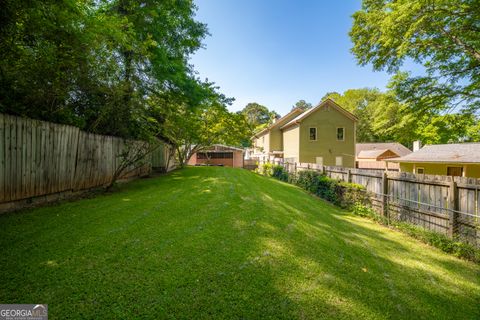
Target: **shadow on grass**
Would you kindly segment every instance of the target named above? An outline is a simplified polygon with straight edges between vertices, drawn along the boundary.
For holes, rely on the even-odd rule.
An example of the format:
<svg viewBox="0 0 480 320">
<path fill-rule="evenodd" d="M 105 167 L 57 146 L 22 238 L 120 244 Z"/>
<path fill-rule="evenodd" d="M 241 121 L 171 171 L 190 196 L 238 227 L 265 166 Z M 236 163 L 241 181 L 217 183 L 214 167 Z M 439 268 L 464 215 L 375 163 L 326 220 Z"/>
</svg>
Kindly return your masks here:
<svg viewBox="0 0 480 320">
<path fill-rule="evenodd" d="M 0 285 L 0 300 L 10 304 L 25 301 L 42 301 L 49 304 L 52 318 L 244 318 L 248 319 L 263 318 L 478 318 L 477 302 L 479 298 L 478 269 L 475 265 L 455 259 L 371 222 L 351 215 L 293 186 L 237 169 L 202 167 L 180 170 L 158 178 L 142 180 L 119 186 L 114 194 L 1 217 L 0 245 L 5 249 L 0 258 L 4 278 Z"/>
</svg>

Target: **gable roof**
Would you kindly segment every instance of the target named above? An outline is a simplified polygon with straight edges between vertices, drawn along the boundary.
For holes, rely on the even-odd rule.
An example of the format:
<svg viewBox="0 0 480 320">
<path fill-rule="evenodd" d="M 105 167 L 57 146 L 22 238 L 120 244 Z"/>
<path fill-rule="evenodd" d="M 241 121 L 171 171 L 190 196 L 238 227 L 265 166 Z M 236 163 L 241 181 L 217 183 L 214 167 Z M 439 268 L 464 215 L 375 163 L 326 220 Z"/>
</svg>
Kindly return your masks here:
<svg viewBox="0 0 480 320">
<path fill-rule="evenodd" d="M 286 124 L 282 127 L 280 128 L 283 129 L 299 123 L 306 118 L 327 104 L 330 106 L 334 107 L 334 108 L 342 113 L 352 120 L 357 122 L 358 118 L 357 117 L 336 103 L 333 99 L 329 98 L 328 98 L 323 101 L 324 102 L 319 103 L 316 107 L 310 109 L 304 112 Z"/>
<path fill-rule="evenodd" d="M 389 159 L 386 161 L 399 162 L 415 162 L 438 163 L 476 163 L 480 164 L 480 143 L 460 143 L 456 144 L 450 144 L 428 145 L 425 146 L 419 150 L 402 157 Z"/>
<path fill-rule="evenodd" d="M 289 121 L 291 118 L 297 114 L 301 114 L 304 113 L 304 110 L 300 108 L 293 108 L 289 113 L 282 117 L 266 128 L 253 135 L 252 139 L 253 138 L 258 137 L 262 135 L 267 133 L 269 131 L 274 128 L 282 125 Z"/>
<path fill-rule="evenodd" d="M 390 158 L 396 157 L 400 156 L 399 155 L 389 149 L 378 149 L 374 150 L 364 150 L 360 151 L 357 155 L 357 159 L 377 159 L 383 155 L 390 152 L 394 154 L 394 156 L 390 156 Z"/>
<path fill-rule="evenodd" d="M 396 142 L 390 142 L 386 143 L 380 142 L 382 143 L 358 143 L 355 145 L 356 151 L 356 156 L 359 157 L 360 152 L 370 150 L 384 150 L 388 149 L 395 153 L 400 157 L 412 153 L 412 151 L 401 144 Z"/>
</svg>

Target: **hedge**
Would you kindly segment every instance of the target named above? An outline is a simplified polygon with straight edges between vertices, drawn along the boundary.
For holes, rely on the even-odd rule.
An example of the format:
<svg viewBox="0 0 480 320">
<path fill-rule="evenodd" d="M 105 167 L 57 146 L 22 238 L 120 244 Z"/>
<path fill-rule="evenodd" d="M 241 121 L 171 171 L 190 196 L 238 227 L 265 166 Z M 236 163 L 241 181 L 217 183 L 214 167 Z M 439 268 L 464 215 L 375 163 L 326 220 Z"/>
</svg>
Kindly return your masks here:
<svg viewBox="0 0 480 320">
<path fill-rule="evenodd" d="M 376 213 L 371 207 L 370 199 L 364 186 L 356 184 L 344 182 L 330 178 L 316 171 L 310 170 L 303 170 L 296 173 L 298 174 L 290 174 L 285 170 L 283 166 L 266 163 L 256 172 L 284 181 L 292 183 L 316 195 L 345 209 L 351 210 L 355 214 L 361 216 L 370 218 L 380 223 L 397 229 L 423 242 L 438 248 L 445 252 L 452 254 L 458 257 L 480 263 L 480 250 L 469 244 L 460 241 L 456 239 L 451 239 L 446 236 L 405 222 L 393 221 L 389 221 L 384 217 Z"/>
</svg>

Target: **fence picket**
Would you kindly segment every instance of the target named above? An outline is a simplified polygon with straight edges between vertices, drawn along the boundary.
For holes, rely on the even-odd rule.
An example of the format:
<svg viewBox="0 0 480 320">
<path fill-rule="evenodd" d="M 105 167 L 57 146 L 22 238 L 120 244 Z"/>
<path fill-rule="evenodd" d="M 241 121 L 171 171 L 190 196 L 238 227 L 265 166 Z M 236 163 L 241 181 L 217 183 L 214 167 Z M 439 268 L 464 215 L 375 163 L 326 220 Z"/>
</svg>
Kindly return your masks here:
<svg viewBox="0 0 480 320">
<path fill-rule="evenodd" d="M 119 154 L 124 151 L 125 143 L 123 139 L 84 132 L 75 127 L 18 117 L 4 114 L 0 114 L 0 204 L 4 204 L 43 195 L 47 195 L 70 190 L 81 190 L 105 185 L 109 183 L 120 161 Z M 151 165 L 147 164 L 120 177 L 121 178 L 141 176 L 150 173 Z M 163 166 L 158 160 L 156 166 Z M 161 152 L 167 149 L 162 147 Z M 138 145 L 139 142 L 131 142 Z M 154 158 L 149 155 L 148 159 Z"/>
<path fill-rule="evenodd" d="M 334 179 L 345 181 L 349 170 L 352 183 L 362 184 L 371 195 L 372 204 L 379 213 L 383 202 L 381 197 L 386 191 L 388 202 L 387 214 L 390 218 L 415 224 L 434 231 L 448 235 L 451 224 L 452 205 L 448 205 L 452 178 L 447 176 L 416 175 L 403 172 L 388 172 L 387 178 L 388 182 L 385 191 L 382 186 L 382 171 L 374 171 L 362 169 L 351 169 L 338 167 L 324 166 L 320 169 L 315 164 L 299 163 L 284 163 L 281 161 L 277 162 L 284 166 L 289 173 L 294 174 L 299 171 L 311 168 Z M 475 245 L 480 247 L 480 237 L 479 194 L 480 179 L 454 177 L 459 186 L 455 188 L 453 198 L 458 200 L 458 211 L 452 216 L 457 217 L 454 221 L 455 227 L 454 234 Z M 260 161 L 259 166 L 264 162 Z"/>
</svg>

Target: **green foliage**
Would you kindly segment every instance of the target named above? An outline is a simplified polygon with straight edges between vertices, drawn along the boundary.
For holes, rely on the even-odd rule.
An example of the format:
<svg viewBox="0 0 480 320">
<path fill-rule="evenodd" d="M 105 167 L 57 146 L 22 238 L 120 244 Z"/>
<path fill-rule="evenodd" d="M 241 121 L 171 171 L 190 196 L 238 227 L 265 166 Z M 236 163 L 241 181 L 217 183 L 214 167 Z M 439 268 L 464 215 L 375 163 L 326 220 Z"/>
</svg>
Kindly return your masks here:
<svg viewBox="0 0 480 320">
<path fill-rule="evenodd" d="M 267 107 L 254 102 L 252 103 L 248 103 L 242 110 L 237 112 L 239 115 L 243 115 L 248 129 L 248 134 L 245 138 L 243 145 L 246 146 L 250 146 L 251 143 L 250 138 L 256 133 L 264 129 L 273 123 L 275 119 L 280 118 L 280 115 L 273 110 L 270 111 Z"/>
<path fill-rule="evenodd" d="M 322 176 L 317 171 L 309 170 L 303 170 L 298 172 L 297 171 L 296 184 L 296 185 L 314 194 L 317 194 L 319 181 L 319 177 Z"/>
<path fill-rule="evenodd" d="M 393 74 L 397 73 L 392 80 L 392 86 L 400 98 L 419 110 L 450 110 L 460 107 L 471 110 L 480 108 L 480 42 L 478 21 L 480 20 L 480 7 L 477 0 L 438 0 L 434 1 L 414 0 L 401 0 L 397 1 L 383 0 L 363 0 L 361 9 L 353 14 L 354 22 L 350 35 L 354 45 L 352 50 L 359 64 L 364 65 L 371 64 L 375 70 L 385 70 Z M 416 76 L 400 71 L 406 61 L 411 61 L 424 67 L 421 74 Z"/>
<path fill-rule="evenodd" d="M 307 102 L 306 101 L 302 99 L 295 103 L 295 104 L 292 108 L 292 110 L 296 108 L 302 109 L 303 110 L 307 110 L 312 108 L 313 107 L 311 103 Z"/>
<path fill-rule="evenodd" d="M 158 109 L 168 105 L 176 105 L 180 100 L 191 108 L 195 108 L 211 95 L 211 91 L 195 77 L 195 73 L 188 61 L 191 54 L 201 47 L 203 39 L 208 33 L 205 25 L 195 20 L 196 8 L 192 1 L 130 0 L 97 1 L 73 0 L 21 1 L 7 0 L 2 2 L 0 17 L 0 111 L 12 114 L 77 126 L 87 131 L 124 137 L 145 139 L 159 135 L 164 119 L 151 117 L 151 104 L 156 101 Z"/>
<path fill-rule="evenodd" d="M 288 174 L 282 166 L 274 165 L 267 163 L 258 172 L 265 175 L 273 177 L 282 181 L 293 183 L 305 190 L 337 205 L 343 208 L 351 209 L 357 204 L 368 204 L 369 202 L 368 194 L 363 186 L 357 184 L 342 182 L 328 177 L 313 170 L 305 170 L 299 171 L 296 175 Z"/>
<path fill-rule="evenodd" d="M 415 319 L 478 319 L 480 311 L 476 302 L 480 300 L 479 267 L 435 250 L 425 253 L 425 247 L 406 235 L 352 216 L 307 194 L 299 189 L 251 173 L 244 169 L 209 167 L 192 167 L 175 171 L 163 176 L 119 184 L 111 193 L 92 198 L 10 214 L 0 215 L 0 235 L 2 279 L 0 283 L 0 300 L 4 303 L 38 300 L 55 305 L 55 319 L 193 319 L 377 319 L 396 318 Z"/>
<path fill-rule="evenodd" d="M 400 102 L 392 91 L 382 92 L 376 89 L 348 89 L 342 94 L 334 92 L 327 94 L 324 98 L 331 98 L 359 118 L 357 126 L 357 138 L 359 142 L 372 142 L 395 141 L 410 147 L 413 141 L 420 140 L 426 144 L 432 144 L 471 141 L 480 141 L 477 128 L 479 119 L 474 113 L 466 111 L 445 114 L 438 110 L 425 110 L 420 112 L 408 104 Z"/>
<path fill-rule="evenodd" d="M 257 127 L 264 124 L 271 124 L 272 120 L 278 117 L 278 115 L 275 111 L 271 111 L 265 106 L 259 104 L 255 102 L 249 103 L 238 113 L 244 114 L 247 120 L 247 123 L 253 128 Z"/>
<path fill-rule="evenodd" d="M 385 225 L 389 225 L 407 234 L 412 237 L 452 255 L 461 258 L 479 263 L 480 263 L 480 250 L 469 244 L 456 239 L 449 239 L 446 235 L 431 231 L 409 223 L 394 220 L 390 220 L 378 214 L 369 206 L 361 203 L 356 203 L 353 207 L 353 213 L 363 217 L 367 217 Z"/>
<path fill-rule="evenodd" d="M 271 176 L 281 181 L 288 182 L 289 178 L 289 174 L 288 173 L 283 166 L 279 165 L 273 165 L 272 170 L 272 174 Z"/>
</svg>

